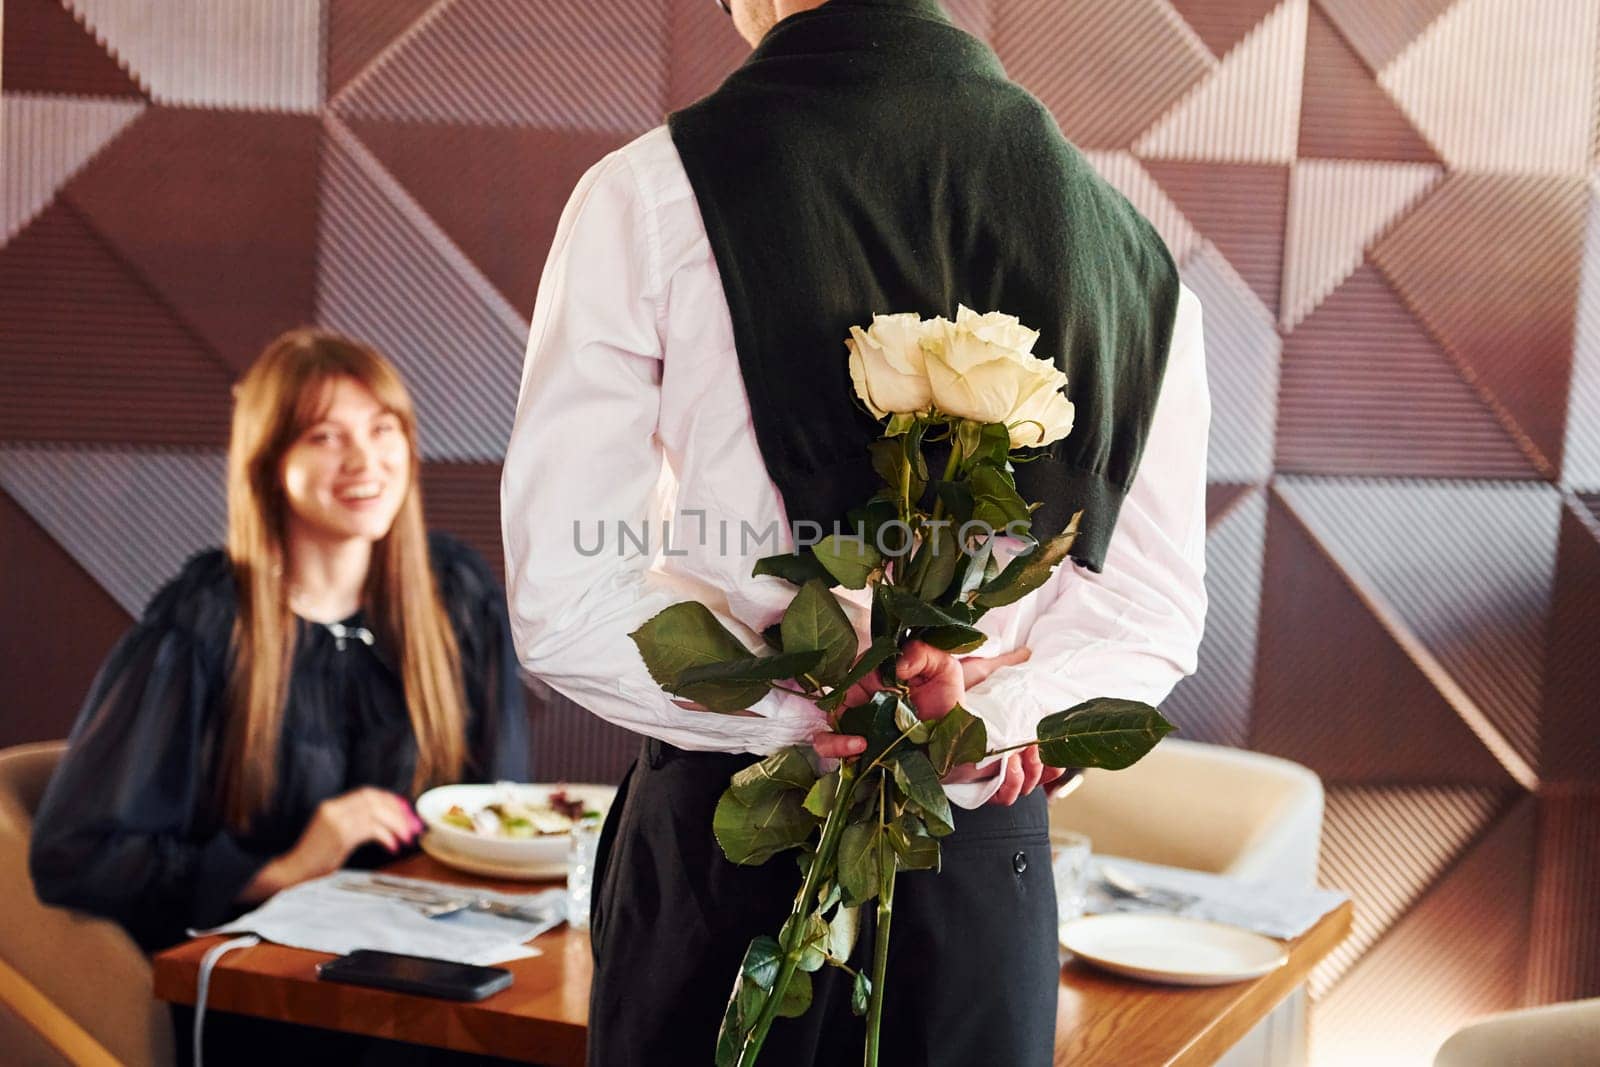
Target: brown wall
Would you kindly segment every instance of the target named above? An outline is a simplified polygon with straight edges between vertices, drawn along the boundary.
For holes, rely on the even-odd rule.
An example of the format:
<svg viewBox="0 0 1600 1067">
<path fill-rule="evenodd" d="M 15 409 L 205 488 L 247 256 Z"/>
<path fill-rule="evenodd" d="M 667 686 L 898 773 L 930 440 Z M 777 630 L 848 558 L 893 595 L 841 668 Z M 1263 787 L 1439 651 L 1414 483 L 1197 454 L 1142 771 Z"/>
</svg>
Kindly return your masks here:
<svg viewBox="0 0 1600 1067">
<path fill-rule="evenodd" d="M 1067 135 L 1159 226 L 1204 305 L 1215 422 L 1211 448 L 1210 620 L 1200 668 L 1164 709 L 1189 736 L 1284 754 L 1318 770 L 1329 786 L 1323 879 L 1356 894 L 1357 934 L 1315 977 L 1317 1063 L 1423 1062 L 1446 1031 L 1482 1011 L 1600 993 L 1600 749 L 1593 736 L 1600 679 L 1600 239 L 1594 180 L 1598 4 L 1580 0 L 947 0 L 954 17 L 993 44 L 1012 74 L 1051 106 Z M 496 484 L 536 282 L 562 203 L 586 166 L 714 85 L 743 47 L 711 0 L 281 0 L 248 6 L 126 0 L 5 0 L 4 169 L 0 211 L 0 743 L 63 735 L 99 658 L 150 593 L 194 549 L 218 539 L 228 383 L 265 340 L 290 323 L 313 320 L 374 340 L 398 361 L 420 397 L 431 519 L 498 557 Z M 631 755 L 632 740 L 556 698 L 536 710 L 535 755 L 544 776 L 612 778 Z"/>
</svg>

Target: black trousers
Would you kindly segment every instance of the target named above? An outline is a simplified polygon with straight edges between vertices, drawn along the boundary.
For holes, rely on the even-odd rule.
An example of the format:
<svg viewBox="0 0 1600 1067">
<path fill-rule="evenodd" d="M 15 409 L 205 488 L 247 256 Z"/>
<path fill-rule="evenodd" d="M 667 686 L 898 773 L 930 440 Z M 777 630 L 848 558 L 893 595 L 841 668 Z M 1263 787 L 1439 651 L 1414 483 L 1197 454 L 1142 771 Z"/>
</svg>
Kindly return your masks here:
<svg viewBox="0 0 1600 1067">
<path fill-rule="evenodd" d="M 632 1067 L 639 1064 L 708 1065 L 735 977 L 750 940 L 761 933 L 776 936 L 802 880 L 792 851 L 757 867 L 736 866 L 725 859 L 711 832 L 712 812 L 733 773 L 757 759 L 748 755 L 686 752 L 652 739 L 627 774 L 601 834 L 591 934 L 597 963 L 589 1008 L 589 1067 Z M 922 1067 L 1030 1066 L 1051 1064 L 1059 977 L 1054 887 L 1043 790 L 1012 805 L 956 810 L 956 831 L 944 839 L 942 872 L 902 872 L 896 883 L 880 1064 Z M 802 1019 L 777 1019 L 761 1051 L 762 1067 L 809 1067 L 859 1061 L 865 1022 L 850 1012 L 848 974 L 827 965 L 815 974 L 813 1009 Z M 870 965 L 875 923 L 865 907 L 852 966 Z"/>
</svg>

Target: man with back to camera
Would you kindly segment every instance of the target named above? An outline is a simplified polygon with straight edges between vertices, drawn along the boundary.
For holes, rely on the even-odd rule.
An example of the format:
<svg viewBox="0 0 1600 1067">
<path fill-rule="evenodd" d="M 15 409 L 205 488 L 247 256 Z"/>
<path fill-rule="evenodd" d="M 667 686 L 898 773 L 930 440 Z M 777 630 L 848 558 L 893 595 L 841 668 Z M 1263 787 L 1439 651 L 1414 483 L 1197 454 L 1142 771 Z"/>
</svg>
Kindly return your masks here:
<svg viewBox="0 0 1600 1067">
<path fill-rule="evenodd" d="M 779 930 L 800 881 L 791 855 L 743 868 L 723 858 L 711 832 L 711 811 L 733 772 L 787 745 L 811 745 L 825 759 L 857 755 L 861 739 L 835 734 L 810 700 L 775 691 L 742 716 L 705 714 L 676 701 L 654 684 L 627 634 L 686 595 L 704 603 L 752 648 L 789 602 L 791 586 L 750 572 L 756 558 L 791 548 L 802 521 L 828 528 L 874 489 L 865 448 L 881 428 L 854 403 L 842 340 L 876 311 L 953 316 L 958 304 L 1013 314 L 1041 333 L 1034 352 L 1057 361 L 1077 411 L 1074 431 L 1016 474 L 1042 540 L 1083 510 L 1072 560 L 1030 597 L 984 616 L 981 654 L 960 659 L 921 645 L 900 660 L 920 715 L 940 716 L 958 701 L 985 720 L 993 749 L 1031 739 L 1042 716 L 1103 694 L 1158 704 L 1194 666 L 1204 618 L 1205 457 L 1209 418 L 1199 307 L 1155 230 L 1067 144 L 1042 104 L 1007 78 L 990 48 L 953 25 L 934 0 L 731 0 L 734 25 L 756 50 L 716 91 L 592 166 L 563 213 L 541 283 L 501 492 L 511 615 L 522 665 L 576 703 L 648 738 L 617 795 L 602 840 L 591 930 L 596 959 L 589 1023 L 591 1065 L 709 1064 L 728 994 L 751 937 Z M 946 786 L 958 813 L 940 871 L 900 875 L 884 1016 L 884 1064 L 1050 1064 L 1059 976 L 1044 788 L 1057 773 L 1027 750 L 954 771 Z M 777 1021 L 761 1053 L 762 1065 L 830 1064 L 859 1058 L 863 1032 L 838 969 L 822 968 L 807 1015 Z M 856 955 L 871 954 L 871 921 L 865 915 Z M 651 544 L 621 538 L 618 524 L 650 532 Z"/>
</svg>

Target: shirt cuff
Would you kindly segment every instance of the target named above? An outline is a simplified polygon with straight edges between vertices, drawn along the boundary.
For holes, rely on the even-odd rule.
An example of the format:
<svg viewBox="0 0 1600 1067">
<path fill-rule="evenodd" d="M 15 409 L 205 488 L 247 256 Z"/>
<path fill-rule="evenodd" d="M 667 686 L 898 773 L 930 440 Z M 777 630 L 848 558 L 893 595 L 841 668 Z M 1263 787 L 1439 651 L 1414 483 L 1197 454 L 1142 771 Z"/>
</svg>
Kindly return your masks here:
<svg viewBox="0 0 1600 1067">
<path fill-rule="evenodd" d="M 194 872 L 195 887 L 191 905 L 191 926 L 196 929 L 207 929 L 222 924 L 240 912 L 238 897 L 270 858 L 245 850 L 231 834 L 225 832 L 216 834 L 203 848 Z"/>
</svg>

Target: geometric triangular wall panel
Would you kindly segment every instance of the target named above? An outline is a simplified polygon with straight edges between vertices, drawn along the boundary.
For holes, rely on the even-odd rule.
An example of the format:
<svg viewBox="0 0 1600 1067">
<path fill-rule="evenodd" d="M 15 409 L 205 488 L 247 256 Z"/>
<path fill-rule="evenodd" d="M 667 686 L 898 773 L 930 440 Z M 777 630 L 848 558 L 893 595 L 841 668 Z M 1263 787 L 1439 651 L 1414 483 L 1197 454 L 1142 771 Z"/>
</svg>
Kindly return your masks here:
<svg viewBox="0 0 1600 1067">
<path fill-rule="evenodd" d="M 1303 68 L 1308 0 L 1284 0 L 1223 57 L 1216 70 L 1135 143 L 1134 152 L 1141 157 L 1195 159 L 1244 163 L 1288 163 L 1295 158 Z"/>
<path fill-rule="evenodd" d="M 1438 163 L 1439 157 L 1388 93 L 1375 81 L 1375 73 L 1352 48 L 1349 40 L 1315 4 L 1311 9 L 1306 44 L 1306 73 L 1301 105 L 1298 155 L 1308 157 Z"/>
<path fill-rule="evenodd" d="M 1216 247 L 1276 319 L 1282 282 L 1283 249 L 1288 209 L 1290 171 L 1288 167 L 1145 159 L 1142 163 L 1155 181 L 1206 239 Z"/>
<path fill-rule="evenodd" d="M 488 126 L 351 119 L 347 126 L 450 238 L 524 318 L 531 318 L 538 282 L 567 195 L 592 160 L 620 147 L 627 139 L 624 135 L 508 126 Z M 447 173 L 437 167 L 441 158 L 461 161 Z"/>
<path fill-rule="evenodd" d="M 59 0 L 4 0 L 3 61 L 0 68 L 6 93 L 41 93 L 144 99 L 145 93 L 128 71 Z"/>
<path fill-rule="evenodd" d="M 1456 687 L 1452 702 L 1484 744 L 1527 787 L 1536 784 L 1539 707 L 1561 505 L 1559 493 L 1543 483 L 1497 483 L 1479 480 L 1423 482 L 1329 479 L 1285 479 L 1278 489 L 1343 571 L 1385 607 L 1410 639 L 1434 659 Z"/>
<path fill-rule="evenodd" d="M 1113 5 L 1097 0 L 1006 0 L 996 13 L 993 46 L 1009 74 L 1032 91 L 1051 111 L 1066 136 L 1082 149 L 1128 149 L 1136 138 L 1215 68 L 1216 58 L 1164 0 L 1133 0 Z"/>
<path fill-rule="evenodd" d="M 64 188 L 63 195 L 130 267 L 150 282 L 173 311 L 199 335 L 227 366 L 241 372 L 268 341 L 289 327 L 310 321 L 313 307 L 320 125 L 314 117 L 294 114 L 253 114 L 217 109 L 149 108 Z"/>
<path fill-rule="evenodd" d="M 1396 217 L 1410 208 L 1443 172 L 1435 165 L 1309 159 L 1298 162 L 1292 170 L 1286 238 L 1281 325 L 1290 331 L 1360 264 L 1371 241 Z"/>
<path fill-rule="evenodd" d="M 1517 0 L 1458 0 L 1379 73 L 1379 80 L 1453 168 L 1548 174 L 1583 175 L 1589 167 L 1592 149 L 1592 107 L 1600 8 L 1587 0 L 1541 0 L 1536 5 Z"/>
<path fill-rule="evenodd" d="M 59 96 L 7 94 L 0 105 L 0 157 L 13 161 L 0 192 L 0 245 L 9 240 L 51 201 L 58 190 L 107 143 L 120 133 L 143 109 L 141 102 L 110 99 L 79 99 Z"/>
<path fill-rule="evenodd" d="M 221 544 L 225 526 L 224 456 L 215 452 L 115 452 L 100 450 L 44 448 L 0 450 L 0 487 L 19 504 L 131 615 L 139 616 L 152 595 L 177 573 L 184 561 L 196 551 Z"/>
<path fill-rule="evenodd" d="M 1592 181 L 1587 198 L 1581 283 L 1576 314 L 1571 383 L 1562 462 L 1562 483 L 1577 489 L 1600 490 L 1600 198 Z"/>
<path fill-rule="evenodd" d="M 1209 524 L 1206 546 L 1206 574 L 1207 606 L 1205 634 L 1199 649 L 1199 666 L 1195 674 L 1181 680 L 1161 706 L 1162 714 L 1177 725 L 1186 739 L 1245 748 L 1249 737 L 1249 713 L 1252 705 L 1266 511 L 1265 491 L 1258 487 L 1212 486 L 1212 496 L 1220 490 L 1237 490 Z"/>
<path fill-rule="evenodd" d="M 1528 952 L 1529 914 L 1533 886 L 1536 804 L 1530 796 L 1515 802 L 1392 929 L 1346 975 L 1316 1007 L 1311 1038 L 1311 1063 L 1316 1067 L 1349 1067 L 1356 1064 L 1428 1064 L 1444 1039 L 1469 1022 L 1516 1004 L 1520 999 Z"/>
<path fill-rule="evenodd" d="M 1273 412 L 1277 390 L 1281 342 L 1268 311 L 1211 244 L 1205 243 L 1184 263 L 1183 278 L 1202 300 L 1207 379 L 1212 405 L 1207 461 L 1208 478 L 1215 482 L 1262 483 L 1271 475 L 1273 443 Z"/>
<path fill-rule="evenodd" d="M 429 459 L 473 461 L 500 460 L 508 437 L 528 324 L 348 130 L 331 118 L 325 151 L 317 305 L 319 323 L 375 342 L 404 372 L 418 408 L 423 452 Z"/>
<path fill-rule="evenodd" d="M 1372 259 L 1416 313 L 1470 375 L 1544 478 L 1553 478 L 1559 462 L 1588 197 L 1582 178 L 1457 173 L 1447 177 L 1373 247 Z M 1462 246 L 1479 250 L 1472 256 L 1461 256 Z"/>
<path fill-rule="evenodd" d="M 371 66 L 333 101 L 336 112 L 353 117 L 487 124 L 526 125 L 606 132 L 638 131 L 659 121 L 667 86 L 667 61 L 661 45 L 667 34 L 666 0 L 639 0 L 626 19 L 605 17 L 590 5 L 563 0 L 516 4 L 499 0 L 454 0 Z"/>
<path fill-rule="evenodd" d="M 1278 396 L 1277 469 L 1319 474 L 1536 478 L 1538 473 L 1501 418 L 1415 316 L 1384 276 L 1370 265 L 1362 265 L 1284 340 L 1281 389 Z"/>
<path fill-rule="evenodd" d="M 108 51 L 122 61 L 154 101 L 162 104 L 219 106 L 281 111 L 314 111 L 320 106 L 322 82 L 320 36 L 321 0 L 274 0 L 270 3 L 216 3 L 211 0 L 69 0 L 70 7 Z"/>
<path fill-rule="evenodd" d="M 1310 986 L 1320 998 L 1405 914 L 1504 808 L 1508 793 L 1481 787 L 1428 788 L 1393 786 L 1336 786 L 1327 794 L 1318 882 L 1346 889 L 1356 904 L 1351 934 L 1314 970 Z"/>
<path fill-rule="evenodd" d="M 1301 516 L 1276 492 L 1268 510 L 1261 616 L 1275 620 L 1260 635 L 1250 746 L 1318 767 L 1329 781 L 1344 784 L 1406 783 L 1503 788 L 1518 784 L 1506 766 L 1487 748 L 1440 685 L 1445 677 L 1395 616 L 1333 558 Z"/>
</svg>

